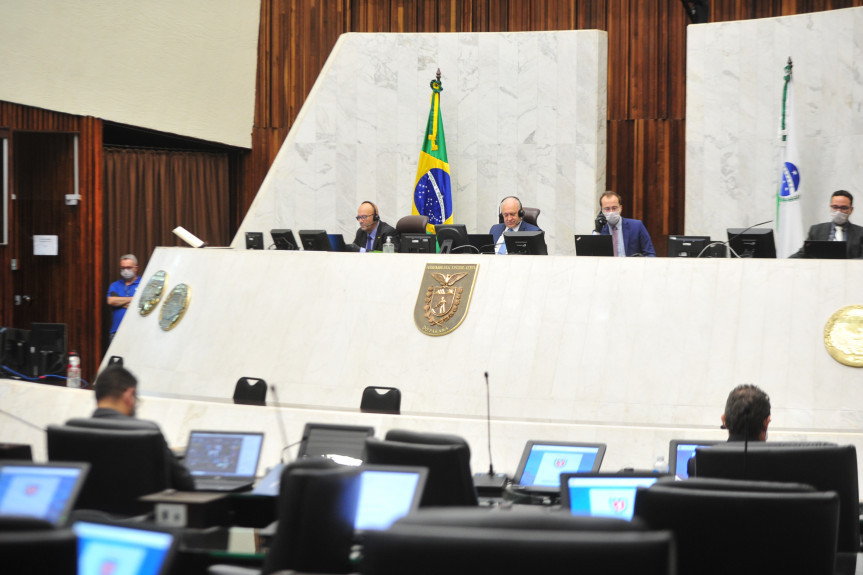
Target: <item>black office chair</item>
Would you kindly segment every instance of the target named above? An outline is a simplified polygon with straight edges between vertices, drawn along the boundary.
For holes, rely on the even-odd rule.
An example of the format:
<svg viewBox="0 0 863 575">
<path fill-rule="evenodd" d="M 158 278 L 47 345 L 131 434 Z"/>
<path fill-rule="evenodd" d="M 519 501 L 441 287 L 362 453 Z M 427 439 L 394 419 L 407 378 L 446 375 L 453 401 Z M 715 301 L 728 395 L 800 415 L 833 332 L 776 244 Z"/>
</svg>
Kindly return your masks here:
<svg viewBox="0 0 863 575">
<path fill-rule="evenodd" d="M 51 523 L 38 519 L 6 516 L 0 518 L 0 568 L 5 573 L 49 573 L 53 575 L 75 575 L 77 571 L 77 537 L 71 529 L 55 529 Z"/>
<path fill-rule="evenodd" d="M 408 215 L 399 219 L 396 225 L 396 229 L 400 234 L 407 233 L 427 233 L 428 216 L 423 215 Z"/>
<path fill-rule="evenodd" d="M 523 207 L 524 214 L 523 219 L 527 222 L 535 226 L 539 227 L 537 222 L 538 218 L 541 213 L 541 209 L 537 208 L 529 207 Z M 499 223 L 503 223 L 503 218 L 502 214 L 499 214 Z"/>
<path fill-rule="evenodd" d="M 258 405 L 262 406 L 266 404 L 267 384 L 265 380 L 257 378 L 247 377 L 242 377 L 236 382 L 233 398 L 234 404 L 254 405 Z"/>
<path fill-rule="evenodd" d="M 138 502 L 138 497 L 167 489 L 170 485 L 170 480 L 165 441 L 160 431 L 156 429 L 143 429 L 135 426 L 136 422 L 89 419 L 72 419 L 65 426 L 49 425 L 47 429 L 47 448 L 49 461 L 79 461 L 91 463 L 91 469 L 77 500 L 76 509 L 91 509 L 128 516 L 147 513 L 152 505 Z"/>
<path fill-rule="evenodd" d="M 697 479 L 690 479 L 692 483 L 661 480 L 649 488 L 640 488 L 636 495 L 635 516 L 644 520 L 653 528 L 673 530 L 677 545 L 677 565 L 679 575 L 739 575 L 771 573 L 805 573 L 809 575 L 829 575 L 834 572 L 839 512 L 839 499 L 835 492 L 814 492 L 809 486 L 753 486 L 751 482 L 728 481 L 725 485 L 702 483 L 705 489 L 698 489 Z"/>
<path fill-rule="evenodd" d="M 32 450 L 30 444 L 4 443 L 0 443 L 0 460 L 32 461 Z"/>
<path fill-rule="evenodd" d="M 784 482 L 795 482 L 810 485 L 820 491 L 836 491 L 840 500 L 839 519 L 838 552 L 858 552 L 860 547 L 860 531 L 857 458 L 855 445 L 840 446 L 830 445 L 777 446 L 770 443 L 749 444 L 745 452 L 743 443 L 731 443 L 696 450 L 695 470 L 697 477 L 706 477 Z"/>
<path fill-rule="evenodd" d="M 392 387 L 369 386 L 364 389 L 361 400 L 361 412 L 373 413 L 396 414 L 400 414 L 401 397 L 401 393 L 399 389 Z"/>
<path fill-rule="evenodd" d="M 421 502 L 421 507 L 438 506 L 476 506 L 478 501 L 470 467 L 470 448 L 463 438 L 454 435 L 423 433 L 395 429 L 388 432 L 385 440 L 366 438 L 366 463 L 426 467 L 429 471 Z"/>
</svg>

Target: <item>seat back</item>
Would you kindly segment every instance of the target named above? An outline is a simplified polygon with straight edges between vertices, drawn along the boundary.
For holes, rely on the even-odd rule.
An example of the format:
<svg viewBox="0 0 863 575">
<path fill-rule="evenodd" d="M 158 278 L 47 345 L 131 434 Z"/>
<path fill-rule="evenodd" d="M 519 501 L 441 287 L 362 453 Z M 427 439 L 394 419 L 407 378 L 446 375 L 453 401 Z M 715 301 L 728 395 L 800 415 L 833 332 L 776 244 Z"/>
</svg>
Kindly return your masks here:
<svg viewBox="0 0 863 575">
<path fill-rule="evenodd" d="M 734 443 L 696 450 L 695 472 L 698 477 L 707 477 L 784 482 L 795 482 L 813 486 L 818 491 L 835 491 L 840 499 L 838 550 L 844 552 L 858 552 L 860 545 L 858 478 L 856 448 L 852 445 L 841 446 L 831 445 L 776 446 L 769 443 L 749 444 L 744 452 L 744 444 Z"/>
<path fill-rule="evenodd" d="M 44 522 L 41 527 L 31 521 L 24 526 L 0 522 L 0 564 L 4 573 L 49 573 L 53 575 L 77 575 L 77 538 L 71 529 L 54 529 L 50 523 Z"/>
<path fill-rule="evenodd" d="M 673 530 L 677 544 L 677 563 L 679 575 L 698 575 L 714 573 L 733 573 L 737 575 L 772 573 L 800 573 L 828 575 L 834 572 L 838 523 L 839 499 L 835 492 L 752 491 L 716 490 L 681 488 L 659 482 L 649 488 L 637 491 L 634 514 L 655 529 Z"/>
<path fill-rule="evenodd" d="M 396 229 L 400 234 L 405 233 L 427 233 L 428 216 L 423 215 L 408 215 L 399 219 L 396 225 Z"/>
<path fill-rule="evenodd" d="M 529 207 L 524 207 L 524 220 L 529 223 L 535 226 L 539 227 L 537 221 L 542 209 Z"/>
<path fill-rule="evenodd" d="M 247 377 L 242 377 L 236 382 L 233 398 L 234 404 L 257 405 L 265 406 L 267 391 L 267 384 L 265 380 L 257 378 Z"/>
<path fill-rule="evenodd" d="M 364 390 L 362 395 L 360 408 L 362 412 L 396 414 L 400 414 L 401 397 L 401 393 L 399 389 L 392 387 L 367 386 Z"/>
<path fill-rule="evenodd" d="M 460 437 L 450 435 L 419 433 L 402 430 L 391 430 L 383 441 L 375 438 L 366 438 L 366 462 L 371 464 L 397 465 L 426 467 L 429 471 L 422 499 L 420 503 L 421 507 L 438 506 L 476 506 L 478 501 L 470 467 L 470 450 L 467 443 Z"/>
<path fill-rule="evenodd" d="M 94 426 L 82 427 L 74 425 L 49 425 L 47 429 L 47 448 L 49 461 L 76 461 L 91 463 L 90 472 L 77 500 L 76 509 L 94 509 L 116 514 L 131 515 L 143 513 L 149 510 L 150 505 L 136 501 L 140 496 L 164 490 L 170 486 L 165 441 L 159 429 L 143 429 L 132 426 L 133 422 L 119 421 L 110 423 L 120 424 L 116 429 L 103 421 Z"/>
</svg>

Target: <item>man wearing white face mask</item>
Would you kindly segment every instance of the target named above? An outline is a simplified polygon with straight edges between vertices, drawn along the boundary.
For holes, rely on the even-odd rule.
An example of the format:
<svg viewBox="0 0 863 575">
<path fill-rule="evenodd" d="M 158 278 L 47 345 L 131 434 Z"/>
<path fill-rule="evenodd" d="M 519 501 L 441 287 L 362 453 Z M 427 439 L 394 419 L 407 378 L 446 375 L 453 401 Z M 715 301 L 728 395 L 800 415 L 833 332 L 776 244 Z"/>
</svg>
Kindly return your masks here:
<svg viewBox="0 0 863 575">
<path fill-rule="evenodd" d="M 656 257 L 655 250 L 648 232 L 640 220 L 625 218 L 621 217 L 622 205 L 620 195 L 612 191 L 606 191 L 600 198 L 601 213 L 597 218 L 594 234 L 612 235 L 614 255 L 618 257 L 637 256 Z"/>
<path fill-rule="evenodd" d="M 853 195 L 845 190 L 839 190 L 832 194 L 829 207 L 831 221 L 811 226 L 806 240 L 835 241 L 845 241 L 847 259 L 863 259 L 863 227 L 851 224 L 849 218 L 853 211 Z M 789 257 L 793 258 L 800 258 L 805 257 L 803 247 L 797 252 Z"/>
<path fill-rule="evenodd" d="M 109 341 L 112 340 L 134 296 L 140 281 L 140 279 L 137 274 L 138 268 L 138 262 L 136 257 L 130 253 L 121 257 L 120 264 L 120 274 L 122 279 L 113 282 L 109 287 L 107 297 L 107 304 L 112 307 L 113 318 L 110 332 Z"/>
</svg>

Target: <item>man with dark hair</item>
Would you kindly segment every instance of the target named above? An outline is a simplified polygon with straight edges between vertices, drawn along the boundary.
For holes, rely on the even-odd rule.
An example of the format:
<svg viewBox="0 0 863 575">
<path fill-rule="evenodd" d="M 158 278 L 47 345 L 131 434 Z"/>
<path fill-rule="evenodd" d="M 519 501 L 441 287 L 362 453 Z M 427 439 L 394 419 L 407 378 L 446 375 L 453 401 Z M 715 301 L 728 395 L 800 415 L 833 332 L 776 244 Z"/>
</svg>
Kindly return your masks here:
<svg viewBox="0 0 863 575">
<path fill-rule="evenodd" d="M 137 392 L 137 380 L 132 373 L 121 366 L 116 365 L 108 367 L 99 374 L 94 385 L 97 403 L 97 407 L 91 418 L 120 420 L 135 423 L 135 427 L 141 429 L 154 429 L 161 432 L 159 426 L 154 422 L 134 418 L 138 401 Z M 194 489 L 194 483 L 188 470 L 177 459 L 166 443 L 165 448 L 170 484 L 173 489 L 190 491 Z"/>
<path fill-rule="evenodd" d="M 838 190 L 832 194 L 829 205 L 830 213 L 830 221 L 813 225 L 809 230 L 807 240 L 832 241 L 846 241 L 846 258 L 851 259 L 863 259 L 863 227 L 850 223 L 849 219 L 853 211 L 853 195 L 845 190 Z M 802 247 L 789 258 L 801 258 L 806 257 L 804 248 Z"/>
<path fill-rule="evenodd" d="M 750 384 L 742 384 L 732 390 L 728 397 L 723 415 L 721 417 L 723 428 L 727 429 L 729 433 L 728 441 L 766 441 L 767 435 L 767 429 L 771 419 L 770 415 L 771 411 L 769 396 L 757 386 Z"/>
<path fill-rule="evenodd" d="M 655 257 L 656 253 L 650 237 L 643 223 L 639 220 L 622 217 L 622 201 L 620 195 L 613 191 L 605 191 L 600 198 L 600 212 L 595 221 L 594 235 L 612 235 L 614 256 L 618 257 L 637 256 Z"/>
</svg>

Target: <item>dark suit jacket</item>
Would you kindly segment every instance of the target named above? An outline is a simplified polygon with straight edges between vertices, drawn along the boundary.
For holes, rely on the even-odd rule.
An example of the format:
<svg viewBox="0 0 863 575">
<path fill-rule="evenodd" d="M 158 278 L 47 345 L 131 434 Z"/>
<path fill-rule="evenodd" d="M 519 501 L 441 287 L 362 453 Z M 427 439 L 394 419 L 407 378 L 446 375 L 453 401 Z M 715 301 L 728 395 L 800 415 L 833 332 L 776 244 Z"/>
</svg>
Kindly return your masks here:
<svg viewBox="0 0 863 575">
<path fill-rule="evenodd" d="M 174 489 L 184 491 L 194 491 L 194 482 L 187 468 L 181 464 L 165 442 L 166 458 L 169 468 L 170 485 Z M 97 408 L 94 412 L 91 417 L 98 419 L 112 419 L 130 422 L 134 422 L 135 427 L 142 429 L 155 429 L 161 432 L 160 428 L 155 422 L 143 420 L 127 416 L 113 409 L 107 408 Z"/>
<path fill-rule="evenodd" d="M 387 236 L 391 236 L 396 252 L 399 252 L 400 235 L 397 230 L 382 220 L 379 222 L 373 247 L 373 251 L 381 251 L 384 243 Z M 348 247 L 352 251 L 359 251 L 359 249 L 365 247 L 368 240 L 368 234 L 361 229 L 358 229 L 354 242 Z"/>
<path fill-rule="evenodd" d="M 850 259 L 859 259 L 863 258 L 863 227 L 848 222 L 845 226 L 845 240 L 847 244 L 847 257 Z M 810 227 L 807 240 L 817 240 L 824 241 L 829 240 L 831 225 L 830 221 L 813 225 Z M 794 258 L 804 258 L 804 249 L 802 246 L 797 252 L 789 257 Z"/>
<path fill-rule="evenodd" d="M 501 235 L 506 228 L 505 224 L 499 223 L 492 226 L 489 233 L 493 236 L 493 242 L 496 244 Z M 531 224 L 526 221 L 522 220 L 521 225 L 518 231 L 542 231 L 540 228 Z"/>
<path fill-rule="evenodd" d="M 625 218 L 621 218 L 622 224 L 622 232 L 624 243 L 624 249 L 627 256 L 631 256 L 636 254 L 640 254 L 644 256 L 655 257 L 656 253 L 650 237 L 646 229 L 640 220 Z M 610 235 L 609 225 L 605 224 L 600 233 L 603 235 Z"/>
</svg>

